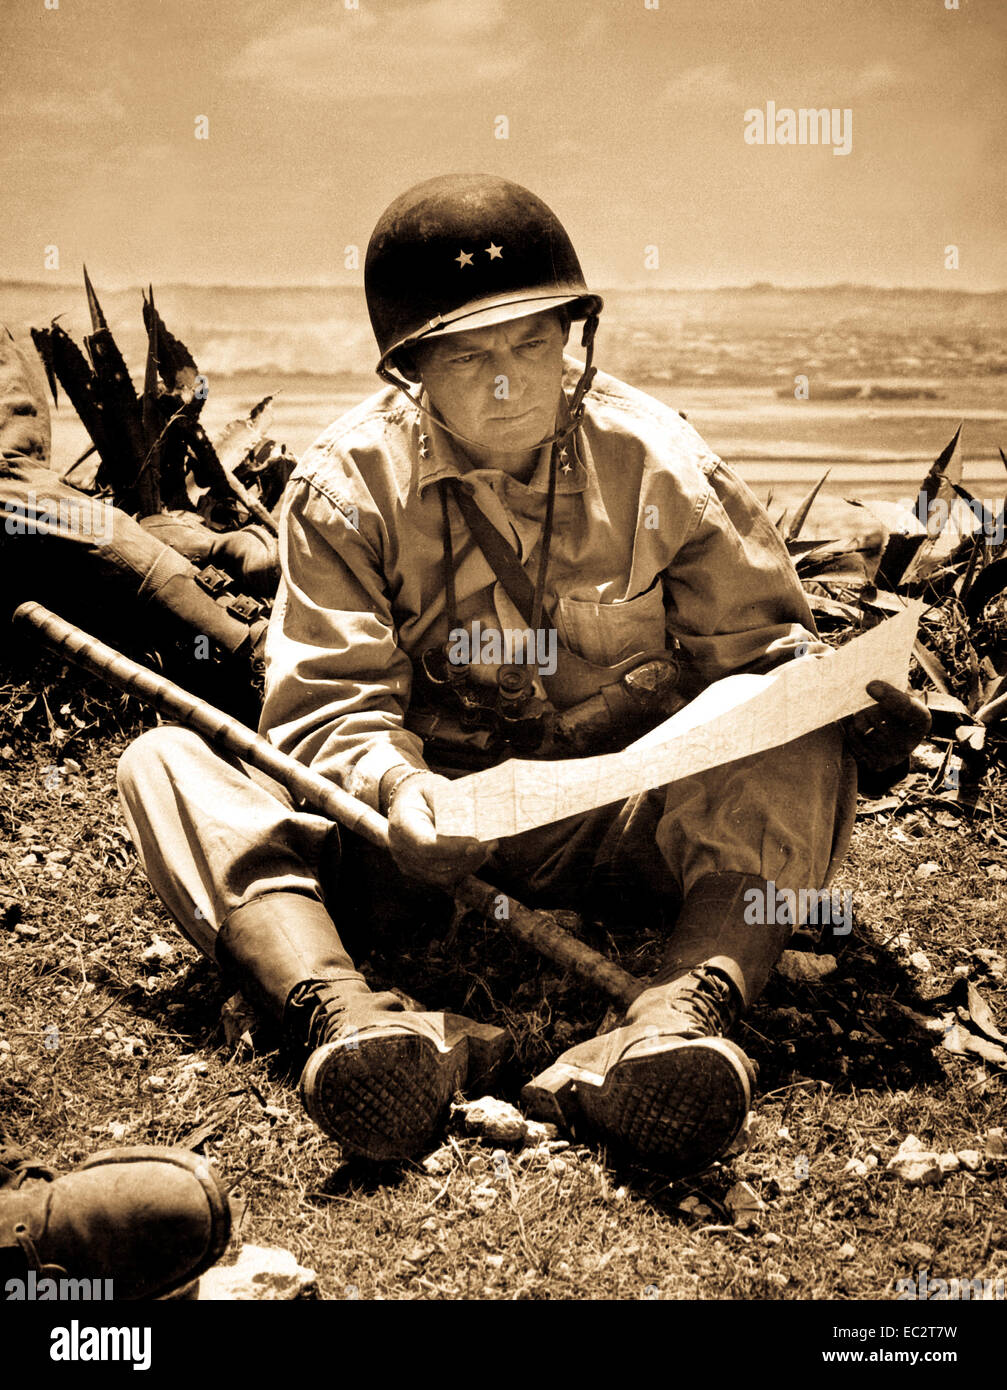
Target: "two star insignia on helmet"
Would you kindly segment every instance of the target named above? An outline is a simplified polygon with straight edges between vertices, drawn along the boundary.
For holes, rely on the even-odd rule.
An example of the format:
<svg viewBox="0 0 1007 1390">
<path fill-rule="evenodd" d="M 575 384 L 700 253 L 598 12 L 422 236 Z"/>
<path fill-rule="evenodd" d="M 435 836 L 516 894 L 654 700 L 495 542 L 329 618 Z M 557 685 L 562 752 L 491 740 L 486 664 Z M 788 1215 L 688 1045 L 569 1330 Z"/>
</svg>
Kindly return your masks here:
<svg viewBox="0 0 1007 1390">
<path fill-rule="evenodd" d="M 460 268 L 464 268 L 473 264 L 474 254 L 461 249 L 459 255 L 454 258 L 458 263 Z M 502 259 L 502 247 L 492 243 L 485 249 L 491 260 Z"/>
</svg>

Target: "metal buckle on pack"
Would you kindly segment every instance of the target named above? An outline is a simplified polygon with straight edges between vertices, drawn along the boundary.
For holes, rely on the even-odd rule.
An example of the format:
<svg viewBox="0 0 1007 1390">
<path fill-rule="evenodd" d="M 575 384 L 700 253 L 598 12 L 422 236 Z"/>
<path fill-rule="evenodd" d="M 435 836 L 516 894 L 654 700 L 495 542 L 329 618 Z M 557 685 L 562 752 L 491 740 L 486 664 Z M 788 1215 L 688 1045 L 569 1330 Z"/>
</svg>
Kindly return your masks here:
<svg viewBox="0 0 1007 1390">
<path fill-rule="evenodd" d="M 206 566 L 196 572 L 196 581 L 206 592 L 215 597 L 229 587 L 231 583 L 231 577 L 223 571 L 212 566 Z"/>
<path fill-rule="evenodd" d="M 249 623 L 254 621 L 262 614 L 262 605 L 257 601 L 245 595 L 235 595 L 228 600 L 226 604 L 227 611 L 233 615 Z"/>
</svg>

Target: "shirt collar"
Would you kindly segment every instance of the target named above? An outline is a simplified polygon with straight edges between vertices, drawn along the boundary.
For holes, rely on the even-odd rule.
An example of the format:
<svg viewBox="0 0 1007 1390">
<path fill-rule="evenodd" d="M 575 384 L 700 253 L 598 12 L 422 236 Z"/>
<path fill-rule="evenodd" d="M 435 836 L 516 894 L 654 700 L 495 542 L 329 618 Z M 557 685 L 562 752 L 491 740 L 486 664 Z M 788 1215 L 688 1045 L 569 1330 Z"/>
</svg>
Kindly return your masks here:
<svg viewBox="0 0 1007 1390">
<path fill-rule="evenodd" d="M 510 478 L 503 470 L 465 466 L 460 459 L 451 437 L 428 413 L 422 413 L 412 424 L 412 446 L 417 468 L 417 486 L 421 496 L 429 485 L 449 477 L 480 476 L 490 482 L 500 478 Z M 581 430 L 566 438 L 560 449 L 556 494 L 583 492 L 587 485 L 589 452 Z M 550 460 L 553 445 L 540 448 L 534 471 L 527 484 L 511 483 L 533 492 L 548 493 Z M 571 418 L 566 394 L 562 392 L 558 409 L 558 423 L 567 424 Z M 420 398 L 424 412 L 429 410 L 429 401 L 425 391 Z"/>
</svg>

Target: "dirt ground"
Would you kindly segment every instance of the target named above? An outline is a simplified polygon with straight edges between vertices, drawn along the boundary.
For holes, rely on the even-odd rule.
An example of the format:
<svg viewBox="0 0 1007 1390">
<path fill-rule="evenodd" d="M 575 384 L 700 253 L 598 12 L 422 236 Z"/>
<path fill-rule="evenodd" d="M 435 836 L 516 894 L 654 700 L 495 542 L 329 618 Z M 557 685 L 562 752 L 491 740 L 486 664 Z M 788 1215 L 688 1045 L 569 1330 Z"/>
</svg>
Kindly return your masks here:
<svg viewBox="0 0 1007 1390">
<path fill-rule="evenodd" d="M 213 967 L 182 939 L 146 883 L 123 824 L 113 783 L 117 757 L 150 716 L 36 651 L 7 650 L 0 678 L 0 1137 L 63 1167 L 106 1145 L 171 1142 L 200 1149 L 227 1177 L 237 1215 L 232 1255 L 241 1241 L 285 1248 L 317 1273 L 317 1296 L 326 1299 L 851 1299 L 896 1297 L 896 1281 L 927 1267 L 930 1279 L 1007 1277 L 1007 1158 L 998 1158 L 996 1128 L 1004 1123 L 1007 1069 L 946 1048 L 949 988 L 972 982 L 1001 1024 L 1007 1022 L 1007 808 L 1001 779 L 986 778 L 976 814 L 930 794 L 937 754 L 930 747 L 890 797 L 862 807 L 849 857 L 835 887 L 853 894 L 853 931 L 800 942 L 810 955 L 834 955 L 836 965 L 813 984 L 776 975 L 737 1035 L 760 1069 L 760 1090 L 744 1145 L 724 1162 L 686 1183 L 612 1165 L 602 1149 L 564 1137 L 520 1148 L 451 1130 L 432 1157 L 388 1171 L 346 1163 L 299 1109 L 295 1076 L 265 1026 L 243 1040 L 221 1022 L 226 993 Z M 376 983 L 399 986 L 431 1006 L 452 1007 L 512 1029 L 517 1055 L 495 1084 L 493 1094 L 515 1101 L 522 1082 L 561 1049 L 598 1029 L 606 1003 L 518 949 L 491 926 L 465 919 L 434 935 L 420 922 L 411 941 L 376 939 L 367 969 Z M 970 1155 L 936 1180 L 919 1186 L 885 1170 L 909 1134 L 929 1150 Z M 584 936 L 642 975 L 655 960 L 658 933 L 650 926 L 616 940 L 588 922 Z"/>
</svg>

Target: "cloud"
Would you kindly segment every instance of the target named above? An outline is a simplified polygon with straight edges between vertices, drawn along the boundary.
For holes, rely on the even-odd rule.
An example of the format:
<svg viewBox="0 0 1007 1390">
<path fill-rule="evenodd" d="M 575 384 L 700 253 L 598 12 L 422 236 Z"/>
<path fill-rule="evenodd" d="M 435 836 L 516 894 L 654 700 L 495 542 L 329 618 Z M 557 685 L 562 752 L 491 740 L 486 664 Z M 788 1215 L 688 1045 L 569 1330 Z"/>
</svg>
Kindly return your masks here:
<svg viewBox="0 0 1007 1390">
<path fill-rule="evenodd" d="M 857 96 L 868 96 L 886 92 L 901 84 L 901 74 L 888 63 L 878 63 L 862 69 L 854 80 L 854 91 Z"/>
<path fill-rule="evenodd" d="M 506 19 L 505 6 L 501 0 L 474 0 L 470 3 L 459 5 L 457 0 L 427 0 L 426 4 L 416 7 L 410 6 L 408 14 L 418 14 L 424 30 L 432 31 L 447 39 L 474 34 L 494 33 Z"/>
<path fill-rule="evenodd" d="M 663 95 L 667 102 L 677 105 L 709 105 L 741 101 L 741 89 L 725 64 L 699 66 L 687 69 L 673 77 L 665 86 Z"/>
<path fill-rule="evenodd" d="M 108 87 L 102 89 L 77 92 L 49 90 L 17 102 L 17 114 L 43 117 L 54 122 L 78 125 L 123 121 L 127 113 L 123 101 Z"/>
<path fill-rule="evenodd" d="M 525 64 L 527 39 L 517 37 L 518 27 L 509 25 L 506 0 L 428 0 L 386 10 L 377 16 L 369 9 L 349 10 L 336 5 L 326 22 L 286 22 L 251 40 L 233 59 L 229 71 L 230 77 L 305 96 L 345 102 L 377 98 L 394 99 L 461 90 L 502 80 L 518 72 Z"/>
<path fill-rule="evenodd" d="M 596 49 L 599 44 L 607 42 L 610 27 L 608 15 L 602 12 L 596 11 L 586 15 L 578 16 L 577 27 L 573 41 L 578 49 Z"/>
</svg>

